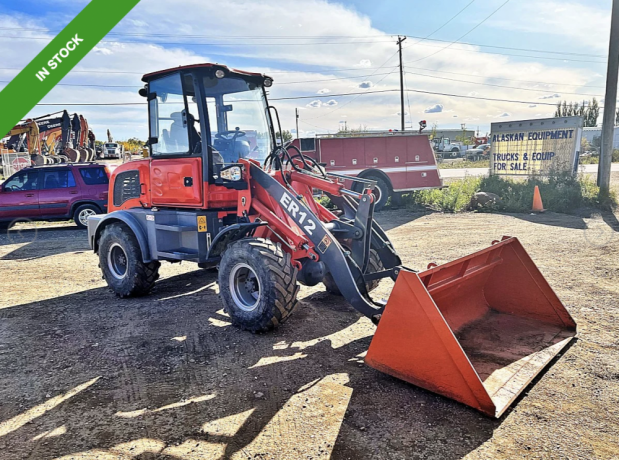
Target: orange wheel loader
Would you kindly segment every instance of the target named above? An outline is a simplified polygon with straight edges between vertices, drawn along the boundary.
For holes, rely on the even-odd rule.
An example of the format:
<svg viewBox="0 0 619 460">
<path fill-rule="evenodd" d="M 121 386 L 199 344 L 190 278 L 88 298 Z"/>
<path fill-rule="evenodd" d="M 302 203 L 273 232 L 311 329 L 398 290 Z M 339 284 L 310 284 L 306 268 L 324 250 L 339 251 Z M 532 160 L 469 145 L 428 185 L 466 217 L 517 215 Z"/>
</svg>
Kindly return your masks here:
<svg viewBox="0 0 619 460">
<path fill-rule="evenodd" d="M 197 64 L 146 74 L 140 94 L 148 100 L 149 130 L 149 157 L 126 163 L 116 168 L 110 179 L 109 214 L 90 217 L 88 224 L 90 245 L 98 255 L 104 278 L 119 298 L 147 294 L 157 279 L 161 261 L 175 262 L 192 261 L 205 268 L 217 266 L 221 300 L 234 326 L 253 332 L 268 331 L 289 318 L 295 308 L 298 284 L 313 286 L 322 282 L 330 292 L 337 293 L 377 326 L 365 361 L 374 368 L 477 409 L 490 416 L 498 418 L 525 387 L 575 335 L 575 323 L 516 238 L 507 238 L 464 258 L 420 272 L 404 268 L 389 238 L 373 218 L 375 181 L 327 173 L 320 164 L 295 149 L 277 145 L 276 132 L 282 132 L 276 109 L 267 103 L 267 89 L 274 83 L 270 77 L 213 64 Z M 394 289 L 386 304 L 371 299 L 370 292 L 383 277 L 395 280 Z M 317 189 L 328 195 L 339 210 L 337 215 L 313 200 Z M 346 179 L 362 184 L 362 193 L 346 189 L 342 183 Z"/>
</svg>

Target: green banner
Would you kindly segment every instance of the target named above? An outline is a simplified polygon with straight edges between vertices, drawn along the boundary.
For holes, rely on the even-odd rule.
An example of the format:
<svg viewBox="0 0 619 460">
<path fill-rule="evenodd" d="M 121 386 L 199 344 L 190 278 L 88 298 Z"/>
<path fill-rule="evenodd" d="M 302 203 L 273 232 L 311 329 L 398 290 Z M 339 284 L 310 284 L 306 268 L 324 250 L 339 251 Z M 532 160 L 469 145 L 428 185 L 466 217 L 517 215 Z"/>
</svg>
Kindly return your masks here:
<svg viewBox="0 0 619 460">
<path fill-rule="evenodd" d="M 93 0 L 8 84 L 0 93 L 0 138 L 7 133 L 36 106 L 63 77 L 79 63 L 82 58 L 105 37 L 119 21 L 129 13 L 140 0 Z"/>
</svg>

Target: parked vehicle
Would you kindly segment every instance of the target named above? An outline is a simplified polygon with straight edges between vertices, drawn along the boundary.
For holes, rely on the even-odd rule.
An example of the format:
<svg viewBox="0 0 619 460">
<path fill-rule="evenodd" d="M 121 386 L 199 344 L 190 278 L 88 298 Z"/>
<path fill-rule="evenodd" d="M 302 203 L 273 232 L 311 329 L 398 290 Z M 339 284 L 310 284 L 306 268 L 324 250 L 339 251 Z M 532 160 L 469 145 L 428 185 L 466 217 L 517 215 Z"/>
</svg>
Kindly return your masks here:
<svg viewBox="0 0 619 460">
<path fill-rule="evenodd" d="M 411 132 L 364 133 L 348 136 L 319 135 L 313 138 L 294 139 L 291 144 L 299 149 L 303 154 L 315 159 L 324 166 L 327 172 L 373 180 L 377 182 L 374 192 L 377 199 L 375 210 L 381 209 L 386 203 L 390 196 L 404 192 L 425 189 L 442 187 L 442 182 L 436 161 L 427 135 Z M 357 191 L 362 191 L 363 183 L 344 179 L 343 184 Z"/>
<path fill-rule="evenodd" d="M 466 150 L 465 155 L 465 159 L 472 161 L 477 161 L 482 160 L 489 159 L 490 155 L 491 145 L 489 144 L 482 144 L 474 148 Z"/>
<path fill-rule="evenodd" d="M 441 158 L 457 158 L 461 156 L 462 147 L 458 144 L 454 143 L 453 144 L 449 138 L 439 137 L 432 140 L 434 150 L 438 155 L 439 153 Z"/>
<path fill-rule="evenodd" d="M 118 159 L 122 158 L 124 151 L 122 144 L 114 143 L 115 142 L 109 143 L 109 142 L 104 144 L 102 158 L 109 159 L 109 158 Z"/>
<path fill-rule="evenodd" d="M 26 220 L 52 221 L 73 219 L 78 227 L 86 229 L 88 216 L 107 212 L 108 186 L 110 173 L 105 166 L 94 163 L 86 164 L 69 164 L 32 167 L 21 170 L 10 177 L 0 186 L 0 226 L 6 227 L 15 221 Z"/>
</svg>

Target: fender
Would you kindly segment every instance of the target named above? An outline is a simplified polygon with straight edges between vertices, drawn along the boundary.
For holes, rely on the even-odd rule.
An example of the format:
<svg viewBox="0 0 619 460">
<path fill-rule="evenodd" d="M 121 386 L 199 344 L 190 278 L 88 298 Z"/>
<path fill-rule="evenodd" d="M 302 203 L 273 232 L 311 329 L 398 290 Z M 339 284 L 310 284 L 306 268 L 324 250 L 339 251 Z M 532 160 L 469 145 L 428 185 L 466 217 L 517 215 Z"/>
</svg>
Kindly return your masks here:
<svg viewBox="0 0 619 460">
<path fill-rule="evenodd" d="M 386 182 L 390 189 L 390 191 L 393 191 L 393 186 L 391 180 L 387 174 L 383 171 L 379 169 L 366 169 L 357 175 L 357 177 L 363 178 L 367 178 L 370 176 L 380 177 L 382 179 Z"/>
<path fill-rule="evenodd" d="M 152 261 L 149 244 L 146 235 L 146 230 L 143 225 L 131 212 L 123 210 L 119 210 L 103 216 L 94 216 L 89 218 L 89 223 L 88 228 L 90 245 L 94 252 L 98 254 L 98 242 L 103 229 L 112 223 L 121 222 L 127 225 L 135 235 L 140 247 L 143 262 L 148 263 Z M 91 228 L 96 225 L 93 232 Z"/>
<path fill-rule="evenodd" d="M 226 246 L 233 242 L 246 237 L 252 233 L 257 228 L 261 226 L 266 226 L 268 222 L 254 222 L 252 223 L 241 223 L 230 225 L 217 234 L 212 243 L 209 250 L 207 259 L 209 259 L 221 256 Z"/>
</svg>

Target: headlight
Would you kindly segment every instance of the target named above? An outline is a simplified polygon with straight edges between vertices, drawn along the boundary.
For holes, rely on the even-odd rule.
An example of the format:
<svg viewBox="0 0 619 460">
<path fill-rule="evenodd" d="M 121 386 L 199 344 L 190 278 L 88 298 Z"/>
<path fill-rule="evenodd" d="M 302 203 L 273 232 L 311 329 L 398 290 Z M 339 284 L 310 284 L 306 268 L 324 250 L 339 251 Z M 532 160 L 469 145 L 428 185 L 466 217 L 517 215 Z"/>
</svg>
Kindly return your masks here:
<svg viewBox="0 0 619 460">
<path fill-rule="evenodd" d="M 271 87 L 273 83 L 273 81 L 272 79 L 267 77 L 268 78 L 265 78 L 263 83 L 265 87 Z"/>
<path fill-rule="evenodd" d="M 225 72 L 223 70 L 219 69 L 217 71 L 216 69 L 215 76 L 219 79 L 221 79 L 225 77 Z"/>
<path fill-rule="evenodd" d="M 242 176 L 241 171 L 241 167 L 237 166 L 233 166 L 228 168 L 221 171 L 220 176 L 223 179 L 231 181 L 237 181 L 241 180 Z"/>
</svg>

